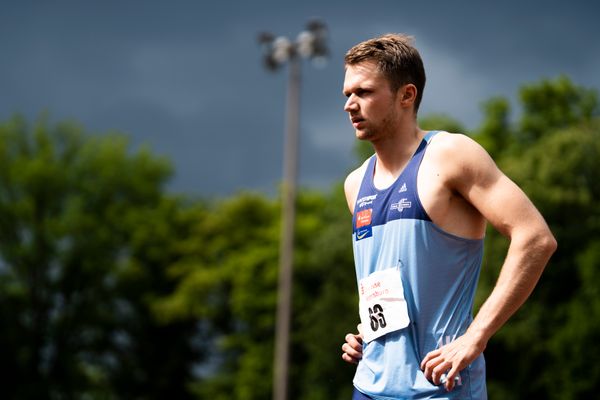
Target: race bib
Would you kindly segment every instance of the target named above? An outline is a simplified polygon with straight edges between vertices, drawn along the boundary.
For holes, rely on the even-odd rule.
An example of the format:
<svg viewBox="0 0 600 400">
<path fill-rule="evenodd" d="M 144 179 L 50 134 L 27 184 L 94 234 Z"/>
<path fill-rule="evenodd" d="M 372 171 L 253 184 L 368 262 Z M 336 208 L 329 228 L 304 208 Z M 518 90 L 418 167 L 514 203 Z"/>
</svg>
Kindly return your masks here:
<svg viewBox="0 0 600 400">
<path fill-rule="evenodd" d="M 410 322 L 407 305 L 404 295 L 403 285 L 400 276 L 400 272 L 398 268 L 391 268 L 384 270 L 375 272 L 359 281 L 359 312 L 362 325 L 363 340 L 369 342 L 391 332 L 405 328 Z"/>
</svg>

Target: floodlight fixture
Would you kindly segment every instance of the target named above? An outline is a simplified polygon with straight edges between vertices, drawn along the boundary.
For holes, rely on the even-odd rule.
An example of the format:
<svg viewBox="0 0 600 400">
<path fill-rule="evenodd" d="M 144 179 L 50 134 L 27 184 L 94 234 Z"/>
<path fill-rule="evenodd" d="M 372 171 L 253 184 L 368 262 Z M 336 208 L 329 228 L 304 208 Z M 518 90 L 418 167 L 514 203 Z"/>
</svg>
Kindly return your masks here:
<svg viewBox="0 0 600 400">
<path fill-rule="evenodd" d="M 306 30 L 300 32 L 294 41 L 282 36 L 277 37 L 271 33 L 267 32 L 261 32 L 258 36 L 258 41 L 263 49 L 263 61 L 268 70 L 274 71 L 277 70 L 292 59 L 298 57 L 314 61 L 316 65 L 323 65 L 329 55 L 329 51 L 327 45 L 328 30 L 324 22 L 318 19 L 313 19 L 307 23 Z"/>
</svg>

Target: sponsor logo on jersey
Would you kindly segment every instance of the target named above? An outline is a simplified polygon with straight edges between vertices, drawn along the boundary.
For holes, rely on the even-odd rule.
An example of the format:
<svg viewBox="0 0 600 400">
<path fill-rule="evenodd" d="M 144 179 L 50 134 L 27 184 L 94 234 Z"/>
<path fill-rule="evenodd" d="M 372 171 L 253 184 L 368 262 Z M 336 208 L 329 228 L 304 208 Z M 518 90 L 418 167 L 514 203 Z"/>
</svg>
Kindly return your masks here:
<svg viewBox="0 0 600 400">
<path fill-rule="evenodd" d="M 411 208 L 412 204 L 412 203 L 405 198 L 401 198 L 397 203 L 393 203 L 391 206 L 391 210 L 397 210 L 401 213 L 404 209 Z"/>
<path fill-rule="evenodd" d="M 372 220 L 372 213 L 373 209 L 368 209 L 357 212 L 356 217 L 356 227 L 357 229 L 371 224 Z"/>
<path fill-rule="evenodd" d="M 367 226 L 362 228 L 357 229 L 356 234 L 356 241 L 362 240 L 363 239 L 368 238 L 372 236 L 372 228 L 371 226 Z"/>
<path fill-rule="evenodd" d="M 356 203 L 359 208 L 362 208 L 369 205 L 372 205 L 377 196 L 377 194 L 373 194 L 375 195 L 364 196 L 357 200 L 357 203 Z"/>
<path fill-rule="evenodd" d="M 407 188 L 406 183 L 403 183 L 403 184 L 399 190 L 399 193 L 402 193 L 407 191 Z"/>
<path fill-rule="evenodd" d="M 356 212 L 356 241 L 361 240 L 372 236 L 372 215 L 373 209 L 371 208 Z"/>
</svg>

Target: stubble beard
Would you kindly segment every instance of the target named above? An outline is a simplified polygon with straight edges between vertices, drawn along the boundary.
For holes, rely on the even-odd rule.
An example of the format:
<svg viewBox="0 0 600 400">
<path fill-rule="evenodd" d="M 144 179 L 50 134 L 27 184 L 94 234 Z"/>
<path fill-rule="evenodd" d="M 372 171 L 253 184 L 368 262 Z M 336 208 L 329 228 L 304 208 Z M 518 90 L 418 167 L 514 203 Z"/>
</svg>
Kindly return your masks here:
<svg viewBox="0 0 600 400">
<path fill-rule="evenodd" d="M 356 129 L 355 133 L 358 140 L 371 142 L 373 144 L 377 141 L 383 140 L 394 136 L 397 127 L 398 115 L 398 111 L 394 108 L 393 104 L 395 104 L 396 94 L 394 96 L 385 115 L 379 121 L 370 119 L 366 120 L 367 125 L 362 129 Z"/>
<path fill-rule="evenodd" d="M 389 117 L 384 118 L 378 126 L 368 127 L 362 130 L 357 129 L 355 134 L 357 139 L 363 141 L 368 141 L 372 143 L 386 138 L 394 135 L 394 131 L 392 121 L 395 119 L 391 116 L 387 116 Z"/>
</svg>

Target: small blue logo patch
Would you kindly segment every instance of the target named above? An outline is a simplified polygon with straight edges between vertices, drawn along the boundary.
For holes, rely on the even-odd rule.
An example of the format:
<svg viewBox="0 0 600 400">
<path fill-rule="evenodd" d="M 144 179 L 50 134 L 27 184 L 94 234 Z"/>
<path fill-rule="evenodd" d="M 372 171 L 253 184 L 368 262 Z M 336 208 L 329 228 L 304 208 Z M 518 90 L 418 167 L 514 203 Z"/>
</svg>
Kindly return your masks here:
<svg viewBox="0 0 600 400">
<path fill-rule="evenodd" d="M 358 241 L 372 236 L 372 227 L 370 226 L 366 226 L 360 228 L 356 230 L 356 241 Z"/>
</svg>

